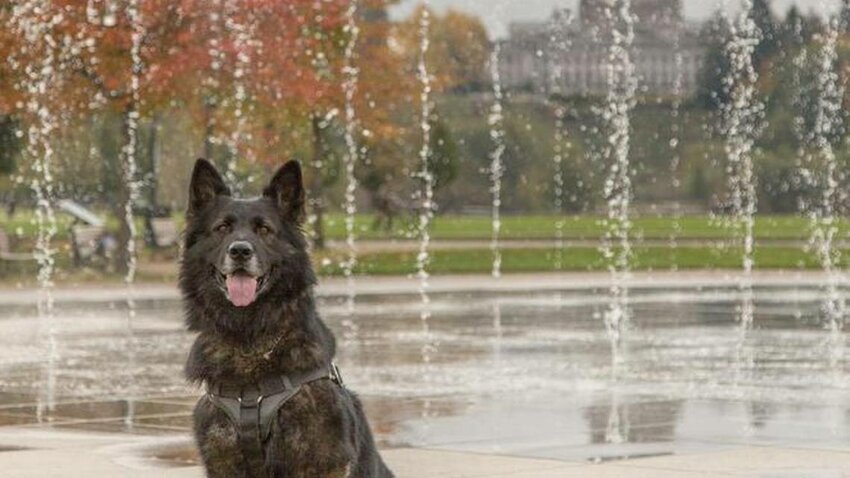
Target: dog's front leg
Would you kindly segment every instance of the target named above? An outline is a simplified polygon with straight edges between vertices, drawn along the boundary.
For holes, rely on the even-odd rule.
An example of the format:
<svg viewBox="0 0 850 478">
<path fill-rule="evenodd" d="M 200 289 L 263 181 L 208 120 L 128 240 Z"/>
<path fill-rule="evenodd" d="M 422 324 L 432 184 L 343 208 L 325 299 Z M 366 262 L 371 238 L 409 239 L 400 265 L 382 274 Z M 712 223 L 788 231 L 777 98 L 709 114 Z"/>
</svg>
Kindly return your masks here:
<svg viewBox="0 0 850 478">
<path fill-rule="evenodd" d="M 317 465 L 313 467 L 297 469 L 291 469 L 287 467 L 279 466 L 274 467 L 271 476 L 274 478 L 359 478 L 352 475 L 353 466 L 350 464 L 344 466 L 328 467 Z"/>
<path fill-rule="evenodd" d="M 248 478 L 238 444 L 236 430 L 228 424 L 226 425 L 214 425 L 206 431 L 204 440 L 200 442 L 200 451 L 207 473 L 208 478 Z"/>
<path fill-rule="evenodd" d="M 349 464 L 343 468 L 333 471 L 329 474 L 329 478 L 354 478 L 351 474 L 352 470 L 352 466 Z"/>
<path fill-rule="evenodd" d="M 225 414 L 205 399 L 202 399 L 198 404 L 195 411 L 195 434 L 201 457 L 205 467 L 208 478 L 249 478 L 239 445 L 237 431 Z"/>
<path fill-rule="evenodd" d="M 356 476 L 353 472 L 355 456 L 350 448 L 338 442 L 333 444 L 315 442 L 311 440 L 304 440 L 302 434 L 287 434 L 286 438 L 278 436 L 273 438 L 274 446 L 268 447 L 269 461 L 271 468 L 271 478 L 368 478 Z"/>
</svg>

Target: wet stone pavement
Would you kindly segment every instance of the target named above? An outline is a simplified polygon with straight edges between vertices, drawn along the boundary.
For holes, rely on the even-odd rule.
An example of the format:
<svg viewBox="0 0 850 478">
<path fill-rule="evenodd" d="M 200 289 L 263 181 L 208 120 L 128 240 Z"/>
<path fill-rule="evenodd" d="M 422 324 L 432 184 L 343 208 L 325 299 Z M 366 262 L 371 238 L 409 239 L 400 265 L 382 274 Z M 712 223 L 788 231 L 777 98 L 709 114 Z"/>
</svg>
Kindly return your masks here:
<svg viewBox="0 0 850 478">
<path fill-rule="evenodd" d="M 850 380 L 844 335 L 831 335 L 818 318 L 821 293 L 815 287 L 757 287 L 754 330 L 742 331 L 735 317 L 740 298 L 734 288 L 716 287 L 632 290 L 633 319 L 621 345 L 619 363 L 612 366 L 612 350 L 601 317 L 608 304 L 605 290 L 449 293 L 434 294 L 427 332 L 420 319 L 420 302 L 417 294 L 367 295 L 356 300 L 355 329 L 344 324 L 348 309 L 344 297 L 320 297 L 322 315 L 339 337 L 339 362 L 348 385 L 362 396 L 380 445 L 386 449 L 411 448 L 544 459 L 572 463 L 619 463 L 754 447 L 850 453 Z M 144 458 L 173 466 L 191 465 L 197 459 L 187 439 L 175 443 L 170 438 L 187 436 L 192 407 L 201 391 L 184 383 L 181 366 L 193 338 L 183 330 L 180 304 L 172 298 L 137 300 L 135 316 L 128 314 L 126 302 L 119 296 L 114 301 L 92 302 L 59 301 L 53 321 L 40 320 L 34 305 L 10 305 L 0 308 L 0 430 L 79 431 L 162 437 L 164 445 L 145 448 Z M 0 455 L 17 447 L 3 443 Z M 426 348 L 431 361 L 422 360 Z"/>
</svg>

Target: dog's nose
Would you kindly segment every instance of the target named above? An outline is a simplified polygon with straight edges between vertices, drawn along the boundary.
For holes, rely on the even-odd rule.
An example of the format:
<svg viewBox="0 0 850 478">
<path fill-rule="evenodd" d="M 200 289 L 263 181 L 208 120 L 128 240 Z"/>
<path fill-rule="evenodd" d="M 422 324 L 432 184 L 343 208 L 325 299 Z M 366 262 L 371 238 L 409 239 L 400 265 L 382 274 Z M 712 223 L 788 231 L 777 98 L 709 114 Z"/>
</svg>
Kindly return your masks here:
<svg viewBox="0 0 850 478">
<path fill-rule="evenodd" d="M 252 257 L 254 253 L 254 249 L 251 243 L 244 241 L 236 241 L 231 244 L 228 248 L 228 253 L 231 258 L 235 260 L 246 260 Z"/>
</svg>

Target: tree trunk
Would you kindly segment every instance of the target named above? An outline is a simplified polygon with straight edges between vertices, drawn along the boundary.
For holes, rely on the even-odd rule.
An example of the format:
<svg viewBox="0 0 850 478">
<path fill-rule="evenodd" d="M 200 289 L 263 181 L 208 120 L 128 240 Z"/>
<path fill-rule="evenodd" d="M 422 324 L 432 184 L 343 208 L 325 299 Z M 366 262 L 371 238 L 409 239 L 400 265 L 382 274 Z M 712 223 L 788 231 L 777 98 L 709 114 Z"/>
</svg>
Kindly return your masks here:
<svg viewBox="0 0 850 478">
<path fill-rule="evenodd" d="M 125 149 L 130 139 L 130 116 L 134 110 L 131 100 L 122 115 L 122 147 L 119 154 L 120 172 L 120 179 L 117 183 L 116 199 L 112 201 L 113 207 L 113 213 L 117 220 L 119 226 L 116 238 L 116 250 L 114 251 L 113 262 L 114 269 L 117 273 L 126 274 L 128 270 L 129 253 L 128 247 L 131 236 L 131 226 L 128 220 L 126 209 L 131 199 L 131 186 L 126 179 L 127 158 Z"/>
<path fill-rule="evenodd" d="M 161 151 L 159 140 L 159 134 L 161 119 L 161 114 L 155 114 L 152 120 L 148 146 L 149 163 L 148 186 L 148 199 L 151 210 L 151 214 L 157 214 L 158 208 L 158 186 L 159 172 L 161 159 L 160 155 Z"/>
<path fill-rule="evenodd" d="M 203 157 L 209 161 L 213 161 L 212 154 L 213 156 L 213 150 L 212 139 L 214 132 L 214 117 L 215 101 L 211 98 L 204 99 L 205 125 L 203 147 Z"/>
<path fill-rule="evenodd" d="M 321 117 L 317 114 L 311 115 L 311 125 L 313 145 L 312 151 L 313 155 L 310 166 L 312 173 L 308 188 L 308 201 L 310 205 L 314 220 L 313 229 L 313 246 L 317 249 L 325 249 L 325 244 L 324 223 L 323 219 L 324 209 L 324 201 L 322 193 L 322 163 L 324 155 L 322 132 Z"/>
</svg>

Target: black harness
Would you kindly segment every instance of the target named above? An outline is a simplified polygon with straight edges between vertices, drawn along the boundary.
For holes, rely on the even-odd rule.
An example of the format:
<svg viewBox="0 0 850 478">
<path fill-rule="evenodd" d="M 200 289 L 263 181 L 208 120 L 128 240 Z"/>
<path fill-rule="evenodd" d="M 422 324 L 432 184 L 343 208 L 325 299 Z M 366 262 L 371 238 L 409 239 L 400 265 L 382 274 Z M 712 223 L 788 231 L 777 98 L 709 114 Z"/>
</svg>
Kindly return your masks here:
<svg viewBox="0 0 850 478">
<path fill-rule="evenodd" d="M 321 380 L 330 380 L 343 387 L 343 381 L 337 366 L 332 363 L 309 372 L 296 375 L 281 375 L 268 378 L 255 385 L 243 386 L 233 386 L 223 383 L 207 383 L 207 398 L 228 416 L 237 430 L 239 445 L 247 466 L 255 478 L 259 478 L 269 475 L 266 470 L 263 444 L 267 441 L 271 432 L 271 425 L 279 410 L 285 403 L 299 392 L 302 386 Z"/>
</svg>

